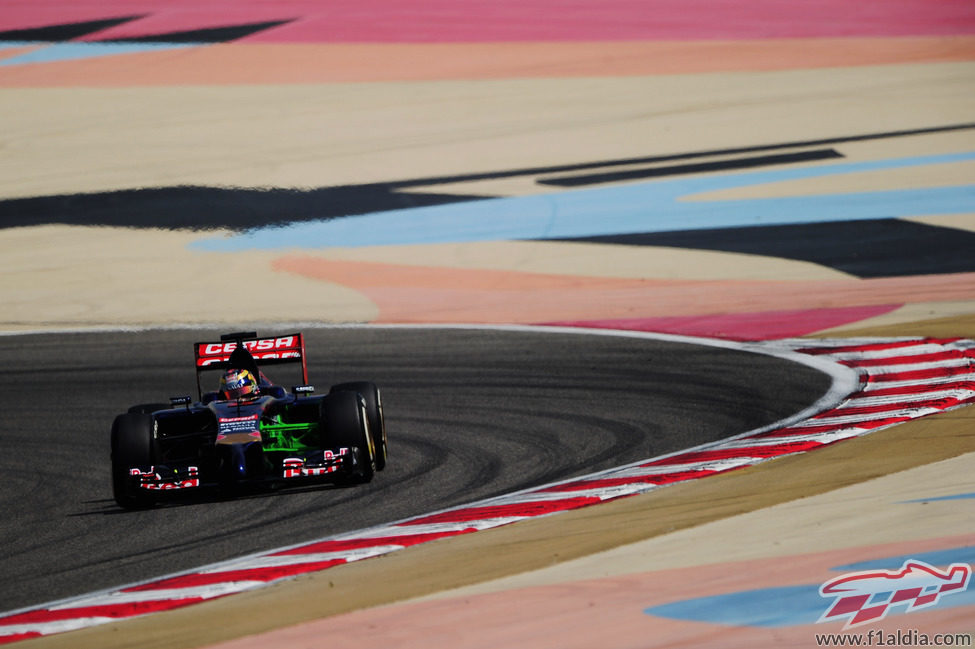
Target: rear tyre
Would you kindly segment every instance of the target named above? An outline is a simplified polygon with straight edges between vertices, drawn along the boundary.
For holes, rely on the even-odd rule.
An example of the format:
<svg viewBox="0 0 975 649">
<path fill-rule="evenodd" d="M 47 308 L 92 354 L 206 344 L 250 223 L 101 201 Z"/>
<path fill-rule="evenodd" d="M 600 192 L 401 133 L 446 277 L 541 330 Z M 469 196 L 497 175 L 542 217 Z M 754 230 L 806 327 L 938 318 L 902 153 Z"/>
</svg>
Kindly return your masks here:
<svg viewBox="0 0 975 649">
<path fill-rule="evenodd" d="M 331 388 L 330 393 L 342 391 L 357 392 L 363 397 L 366 403 L 366 416 L 368 421 L 370 433 L 375 451 L 375 464 L 377 472 L 382 470 L 386 467 L 387 451 L 387 439 L 380 391 L 374 383 L 368 382 L 352 382 L 336 385 Z"/>
<path fill-rule="evenodd" d="M 117 504 L 126 509 L 142 509 L 155 505 L 155 496 L 140 488 L 137 482 L 129 474 L 130 469 L 137 468 L 146 471 L 153 465 L 152 438 L 153 419 L 150 415 L 139 413 L 128 413 L 117 416 L 113 423 L 111 434 L 111 456 L 113 491 L 114 498 Z"/>
<path fill-rule="evenodd" d="M 348 391 L 333 392 L 324 397 L 321 403 L 320 425 L 325 432 L 324 441 L 327 448 L 347 448 L 350 452 L 354 448 L 358 448 L 358 466 L 348 481 L 354 483 L 367 483 L 372 480 L 376 469 L 375 454 L 368 426 L 364 401 L 357 393 Z"/>
</svg>

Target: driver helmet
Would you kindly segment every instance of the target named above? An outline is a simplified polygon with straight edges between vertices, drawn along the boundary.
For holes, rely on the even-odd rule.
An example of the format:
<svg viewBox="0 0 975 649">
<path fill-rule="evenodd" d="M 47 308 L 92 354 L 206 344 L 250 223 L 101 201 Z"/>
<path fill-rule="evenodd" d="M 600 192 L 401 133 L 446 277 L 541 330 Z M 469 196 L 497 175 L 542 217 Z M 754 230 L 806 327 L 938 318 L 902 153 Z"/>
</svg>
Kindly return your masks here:
<svg viewBox="0 0 975 649">
<path fill-rule="evenodd" d="M 229 369 L 221 376 L 220 383 L 220 391 L 226 399 L 248 399 L 258 396 L 259 388 L 258 382 L 250 371 L 243 369 Z"/>
</svg>

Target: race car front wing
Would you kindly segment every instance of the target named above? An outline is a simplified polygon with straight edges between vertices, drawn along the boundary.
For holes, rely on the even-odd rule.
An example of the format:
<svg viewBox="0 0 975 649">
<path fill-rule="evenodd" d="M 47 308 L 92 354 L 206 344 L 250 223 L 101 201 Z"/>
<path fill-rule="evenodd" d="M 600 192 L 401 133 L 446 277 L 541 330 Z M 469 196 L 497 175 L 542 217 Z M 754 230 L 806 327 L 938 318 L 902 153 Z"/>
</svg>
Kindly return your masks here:
<svg viewBox="0 0 975 649">
<path fill-rule="evenodd" d="M 345 470 L 353 470 L 357 464 L 356 449 L 341 448 L 336 451 L 325 450 L 320 457 L 303 458 L 299 457 L 290 457 L 283 460 L 279 474 L 266 476 L 272 480 L 277 479 L 314 478 Z M 138 480 L 139 488 L 152 491 L 171 491 L 203 487 L 200 477 L 200 472 L 198 466 L 190 466 L 180 469 L 162 466 L 152 466 L 146 471 L 136 468 L 129 469 L 129 475 Z"/>
</svg>

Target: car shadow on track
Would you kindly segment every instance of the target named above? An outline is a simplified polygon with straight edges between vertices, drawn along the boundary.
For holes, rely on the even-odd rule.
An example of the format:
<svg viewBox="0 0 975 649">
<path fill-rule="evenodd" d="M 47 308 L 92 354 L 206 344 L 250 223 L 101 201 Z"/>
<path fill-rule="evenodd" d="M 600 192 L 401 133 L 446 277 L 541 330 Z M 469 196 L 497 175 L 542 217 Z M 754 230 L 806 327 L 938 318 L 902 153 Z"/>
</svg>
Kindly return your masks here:
<svg viewBox="0 0 975 649">
<path fill-rule="evenodd" d="M 144 509 L 125 509 L 117 505 L 113 498 L 106 498 L 82 501 L 82 505 L 93 508 L 89 511 L 68 514 L 68 517 L 82 517 L 96 515 L 111 515 L 136 513 L 153 509 L 189 507 L 222 503 L 280 497 L 298 496 L 302 494 L 350 490 L 358 485 L 351 484 L 325 483 L 282 488 L 251 489 L 232 493 L 221 492 L 217 490 L 209 490 L 189 494 L 171 495 L 158 501 L 155 506 Z"/>
</svg>

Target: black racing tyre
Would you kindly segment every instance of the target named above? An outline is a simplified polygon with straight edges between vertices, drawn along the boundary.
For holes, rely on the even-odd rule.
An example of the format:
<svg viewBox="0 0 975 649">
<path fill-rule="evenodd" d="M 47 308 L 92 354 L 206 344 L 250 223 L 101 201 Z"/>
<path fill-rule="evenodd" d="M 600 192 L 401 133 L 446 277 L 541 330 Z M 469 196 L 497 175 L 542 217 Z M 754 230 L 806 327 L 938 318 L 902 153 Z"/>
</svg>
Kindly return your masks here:
<svg viewBox="0 0 975 649">
<path fill-rule="evenodd" d="M 359 461 L 358 468 L 349 481 L 355 483 L 366 483 L 372 480 L 376 469 L 374 448 L 369 434 L 364 401 L 356 392 L 340 391 L 327 395 L 322 399 L 320 424 L 325 432 L 324 439 L 326 447 L 337 448 L 359 448 Z"/>
<path fill-rule="evenodd" d="M 116 417 L 113 423 L 111 434 L 111 457 L 113 490 L 114 498 L 118 505 L 126 509 L 141 509 L 153 506 L 155 502 L 154 495 L 139 488 L 129 474 L 129 469 L 137 467 L 145 471 L 153 466 L 153 448 L 152 437 L 153 421 L 151 415 L 139 413 L 126 413 Z"/>
<path fill-rule="evenodd" d="M 382 471 L 386 467 L 387 451 L 387 439 L 380 391 L 374 383 L 362 381 L 345 383 L 332 386 L 330 393 L 341 391 L 357 392 L 365 399 L 368 424 L 375 452 L 376 471 Z"/>
<path fill-rule="evenodd" d="M 148 403 L 146 404 L 140 404 L 130 407 L 127 412 L 129 413 L 144 414 L 150 414 L 155 411 L 167 409 L 171 408 L 170 404 Z"/>
</svg>

